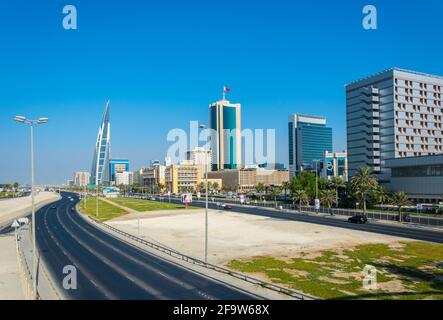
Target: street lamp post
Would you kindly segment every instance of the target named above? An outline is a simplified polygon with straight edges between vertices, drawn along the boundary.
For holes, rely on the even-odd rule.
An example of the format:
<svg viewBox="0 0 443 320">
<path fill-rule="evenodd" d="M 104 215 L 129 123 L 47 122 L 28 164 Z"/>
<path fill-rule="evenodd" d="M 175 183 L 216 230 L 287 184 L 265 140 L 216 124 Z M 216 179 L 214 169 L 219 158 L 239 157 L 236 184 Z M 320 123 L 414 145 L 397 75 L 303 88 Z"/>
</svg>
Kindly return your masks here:
<svg viewBox="0 0 443 320">
<path fill-rule="evenodd" d="M 33 287 L 33 291 L 34 299 L 37 299 L 37 281 L 36 277 L 37 273 L 37 267 L 36 244 L 35 209 L 35 198 L 34 200 L 35 192 L 35 178 L 34 155 L 34 141 L 33 130 L 35 125 L 47 123 L 49 118 L 40 118 L 37 120 L 30 120 L 23 116 L 15 116 L 14 120 L 24 124 L 28 124 L 30 126 L 31 162 L 31 195 L 32 217 L 32 231 L 33 253 L 33 268 L 32 273 Z"/>
<path fill-rule="evenodd" d="M 96 185 L 96 217 L 98 220 L 99 214 L 99 206 L 98 193 L 99 195 L 98 190 L 98 185 Z"/>
<path fill-rule="evenodd" d="M 205 263 L 207 263 L 208 249 L 208 173 L 209 153 L 210 149 L 208 149 L 204 151 L 206 155 L 205 158 Z M 207 129 L 207 125 L 199 125 L 199 128 L 203 129 Z M 210 144 L 211 142 L 211 137 L 210 139 Z"/>
</svg>

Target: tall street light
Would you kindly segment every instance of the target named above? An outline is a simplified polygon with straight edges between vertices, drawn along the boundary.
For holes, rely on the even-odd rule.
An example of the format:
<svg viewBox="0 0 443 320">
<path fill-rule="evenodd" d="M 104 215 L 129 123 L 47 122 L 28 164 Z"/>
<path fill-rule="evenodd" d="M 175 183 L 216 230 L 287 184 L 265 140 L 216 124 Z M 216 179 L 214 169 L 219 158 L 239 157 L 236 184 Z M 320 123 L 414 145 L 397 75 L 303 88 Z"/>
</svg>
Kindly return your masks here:
<svg viewBox="0 0 443 320">
<path fill-rule="evenodd" d="M 209 153 L 210 149 L 206 149 L 208 150 L 205 150 L 206 155 L 205 158 L 205 263 L 207 263 L 208 247 L 208 173 Z M 200 130 L 201 129 L 207 129 L 207 125 L 199 125 Z M 211 137 L 210 139 L 210 144 L 211 142 Z"/>
<path fill-rule="evenodd" d="M 31 194 L 32 216 L 32 231 L 33 253 L 33 268 L 32 273 L 33 287 L 33 291 L 34 299 L 37 299 L 37 281 L 36 277 L 37 273 L 37 267 L 36 244 L 36 233 L 35 210 L 35 201 L 34 197 L 35 191 L 35 183 L 34 152 L 34 144 L 33 129 L 35 125 L 47 123 L 49 118 L 40 118 L 37 120 L 30 120 L 23 116 L 17 116 L 13 119 L 16 121 L 24 124 L 28 124 L 30 127 L 31 153 Z"/>
</svg>

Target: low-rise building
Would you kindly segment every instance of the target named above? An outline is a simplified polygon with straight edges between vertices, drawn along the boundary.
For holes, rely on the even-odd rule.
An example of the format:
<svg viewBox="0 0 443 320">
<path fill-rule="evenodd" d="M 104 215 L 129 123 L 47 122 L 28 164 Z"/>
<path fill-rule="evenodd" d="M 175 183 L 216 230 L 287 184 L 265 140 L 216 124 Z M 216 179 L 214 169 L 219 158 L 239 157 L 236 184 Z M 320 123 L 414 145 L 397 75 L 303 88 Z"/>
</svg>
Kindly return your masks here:
<svg viewBox="0 0 443 320">
<path fill-rule="evenodd" d="M 270 170 L 259 168 L 250 168 L 252 169 L 229 170 L 217 171 L 209 172 L 208 176 L 212 179 L 221 179 L 224 187 L 225 186 L 238 188 L 241 191 L 249 191 L 254 190 L 256 186 L 260 183 L 264 184 L 266 186 L 281 186 L 285 181 L 289 181 L 289 170 Z"/>
<path fill-rule="evenodd" d="M 389 190 L 395 192 L 402 191 L 406 193 L 411 199 L 421 203 L 434 203 L 442 201 L 443 193 L 443 154 L 438 155 L 400 158 L 386 160 L 385 167 L 389 169 L 389 173 L 386 186 Z"/>
<path fill-rule="evenodd" d="M 166 166 L 160 164 L 156 164 L 151 167 L 152 168 L 147 168 L 143 169 L 140 175 L 140 179 L 141 183 L 144 187 L 152 188 L 156 188 L 159 184 L 165 185 L 165 174 Z"/>
<path fill-rule="evenodd" d="M 192 162 L 188 161 L 184 161 L 183 163 L 176 165 L 171 165 L 165 168 L 165 180 L 166 186 L 168 190 L 174 193 L 184 192 L 195 191 L 202 180 L 201 166 L 192 164 Z"/>
</svg>

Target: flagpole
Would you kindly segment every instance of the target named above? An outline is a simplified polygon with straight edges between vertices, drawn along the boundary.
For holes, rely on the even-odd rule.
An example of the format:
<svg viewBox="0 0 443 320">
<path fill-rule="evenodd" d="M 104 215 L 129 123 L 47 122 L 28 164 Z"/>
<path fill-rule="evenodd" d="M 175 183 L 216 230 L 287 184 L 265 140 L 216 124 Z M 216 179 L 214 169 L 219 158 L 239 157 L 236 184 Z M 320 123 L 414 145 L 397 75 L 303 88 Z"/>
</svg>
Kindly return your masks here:
<svg viewBox="0 0 443 320">
<path fill-rule="evenodd" d="M 225 87 L 223 87 L 223 102 L 225 99 L 225 93 L 226 95 L 225 91 Z"/>
</svg>

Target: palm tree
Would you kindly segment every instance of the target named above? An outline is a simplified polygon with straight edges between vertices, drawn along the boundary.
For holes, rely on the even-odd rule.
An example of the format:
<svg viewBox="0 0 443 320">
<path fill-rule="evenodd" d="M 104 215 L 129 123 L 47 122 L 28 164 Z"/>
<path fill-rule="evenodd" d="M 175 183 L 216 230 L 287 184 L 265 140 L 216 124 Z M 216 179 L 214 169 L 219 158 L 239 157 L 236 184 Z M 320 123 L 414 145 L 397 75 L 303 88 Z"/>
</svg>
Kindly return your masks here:
<svg viewBox="0 0 443 320">
<path fill-rule="evenodd" d="M 389 193 L 384 186 L 377 186 L 374 193 L 374 197 L 376 202 L 381 205 L 389 203 L 390 199 L 391 201 Z"/>
<path fill-rule="evenodd" d="M 335 190 L 335 203 L 337 207 L 339 203 L 339 189 L 342 189 L 346 187 L 346 183 L 342 178 L 337 176 L 337 177 L 334 176 L 328 183 L 329 186 Z"/>
<path fill-rule="evenodd" d="M 296 189 L 298 190 L 293 190 L 292 195 L 292 199 L 293 203 L 298 202 L 299 202 L 299 212 L 301 212 L 302 208 L 302 204 L 305 203 L 309 202 L 309 198 L 307 193 L 304 190 L 300 189 Z"/>
<path fill-rule="evenodd" d="M 218 191 L 219 187 L 219 184 L 217 182 L 213 182 L 212 187 L 214 190 Z"/>
<path fill-rule="evenodd" d="M 160 194 L 161 192 L 162 194 L 162 192 L 165 187 L 165 185 L 161 183 L 158 183 L 157 186 Z"/>
<path fill-rule="evenodd" d="M 405 192 L 397 192 L 393 194 L 391 198 L 391 204 L 397 207 L 399 214 L 399 222 L 402 222 L 402 213 L 401 211 L 403 207 L 410 206 L 411 204 L 411 202 Z"/>
<path fill-rule="evenodd" d="M 330 190 L 325 190 L 321 192 L 321 201 L 329 208 L 331 208 L 334 203 L 336 203 L 337 199 L 336 197 L 336 193 L 334 190 L 328 189 Z"/>
<path fill-rule="evenodd" d="M 291 184 L 289 181 L 284 181 L 283 183 L 282 181 L 282 185 L 281 187 L 283 191 L 284 196 L 286 196 L 288 191 L 290 190 Z"/>
<path fill-rule="evenodd" d="M 352 177 L 351 184 L 351 188 L 353 193 L 363 204 L 363 214 L 366 215 L 366 204 L 367 200 L 374 192 L 378 184 L 377 180 L 373 176 L 371 169 L 366 167 L 358 168 L 356 175 Z"/>
<path fill-rule="evenodd" d="M 274 198 L 275 205 L 277 208 L 277 197 L 280 193 L 281 195 L 281 188 L 277 186 L 273 186 L 271 190 L 271 194 Z"/>
<path fill-rule="evenodd" d="M 260 183 L 257 184 L 255 188 L 258 193 L 263 193 L 266 189 L 264 184 L 260 182 Z"/>
</svg>

